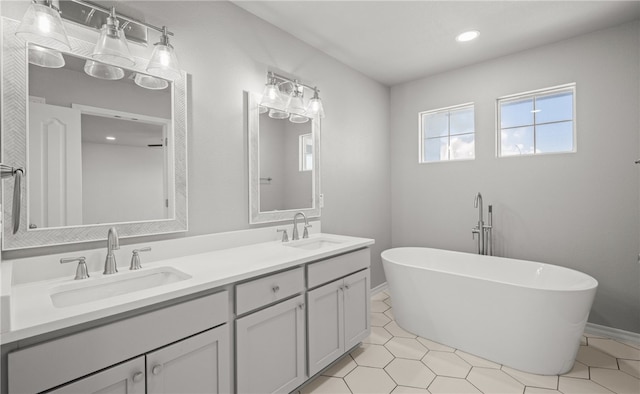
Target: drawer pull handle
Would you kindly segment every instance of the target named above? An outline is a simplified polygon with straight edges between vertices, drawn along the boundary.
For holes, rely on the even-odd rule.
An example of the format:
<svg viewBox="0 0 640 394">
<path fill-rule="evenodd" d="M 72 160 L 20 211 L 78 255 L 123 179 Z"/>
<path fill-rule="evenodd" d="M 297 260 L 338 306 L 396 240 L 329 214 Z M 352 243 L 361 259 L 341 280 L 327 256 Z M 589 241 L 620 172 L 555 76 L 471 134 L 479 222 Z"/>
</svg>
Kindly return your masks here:
<svg viewBox="0 0 640 394">
<path fill-rule="evenodd" d="M 132 381 L 137 383 L 142 381 L 144 377 L 144 376 L 143 372 L 138 372 L 134 374 L 132 379 L 134 380 Z"/>
<path fill-rule="evenodd" d="M 160 365 L 155 365 L 152 369 L 152 374 L 154 375 L 158 375 L 162 370 L 162 366 Z"/>
<path fill-rule="evenodd" d="M 277 285 L 276 285 L 274 286 L 273 286 L 272 290 L 275 294 L 276 293 L 280 290 L 280 287 Z"/>
</svg>

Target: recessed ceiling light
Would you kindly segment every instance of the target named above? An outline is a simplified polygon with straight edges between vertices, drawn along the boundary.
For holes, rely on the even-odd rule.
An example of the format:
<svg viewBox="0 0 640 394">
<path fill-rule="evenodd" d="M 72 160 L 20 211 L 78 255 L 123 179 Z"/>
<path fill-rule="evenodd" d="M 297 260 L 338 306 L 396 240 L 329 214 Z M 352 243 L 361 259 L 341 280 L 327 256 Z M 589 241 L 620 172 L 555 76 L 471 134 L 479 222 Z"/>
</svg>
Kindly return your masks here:
<svg viewBox="0 0 640 394">
<path fill-rule="evenodd" d="M 475 30 L 470 30 L 472 31 L 467 31 L 460 34 L 456 37 L 456 41 L 461 42 L 467 42 L 475 39 L 479 36 L 479 32 Z"/>
<path fill-rule="evenodd" d="M 116 140 L 116 138 L 112 136 L 107 136 L 106 139 L 112 141 Z"/>
</svg>

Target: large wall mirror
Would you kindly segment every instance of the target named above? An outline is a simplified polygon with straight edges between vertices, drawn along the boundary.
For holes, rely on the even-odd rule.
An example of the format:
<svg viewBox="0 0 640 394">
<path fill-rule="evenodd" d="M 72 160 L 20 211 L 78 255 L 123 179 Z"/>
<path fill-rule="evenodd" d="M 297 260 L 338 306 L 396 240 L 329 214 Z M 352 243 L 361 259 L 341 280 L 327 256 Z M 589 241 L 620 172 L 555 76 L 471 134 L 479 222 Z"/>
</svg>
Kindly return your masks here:
<svg viewBox="0 0 640 394">
<path fill-rule="evenodd" d="M 268 112 L 260 111 L 258 94 L 247 93 L 247 106 L 249 143 L 250 223 L 258 223 L 291 220 L 296 212 L 303 212 L 309 217 L 320 217 L 319 197 L 320 195 L 319 140 L 320 129 L 318 120 L 312 119 L 304 123 L 293 123 L 286 119 L 276 119 L 268 117 Z"/>
<path fill-rule="evenodd" d="M 65 64 L 62 68 L 45 68 L 27 63 L 28 44 L 14 36 L 18 22 L 3 18 L 3 92 L 4 96 L 2 161 L 9 165 L 26 168 L 21 205 L 20 226 L 17 233 L 13 234 L 9 209 L 5 209 L 3 239 L 3 250 L 8 250 L 106 239 L 108 228 L 115 225 L 122 237 L 187 231 L 186 167 L 186 112 L 184 75 L 174 82 L 165 81 L 152 89 L 141 87 L 134 82 L 137 76 L 144 76 L 145 59 L 136 59 L 136 66 L 124 70 L 124 76 L 118 80 L 107 80 L 88 76 L 84 70 L 94 44 L 70 37 L 73 52 L 63 53 Z M 13 195 L 13 182 L 4 182 L 3 206 L 11 207 Z"/>
</svg>

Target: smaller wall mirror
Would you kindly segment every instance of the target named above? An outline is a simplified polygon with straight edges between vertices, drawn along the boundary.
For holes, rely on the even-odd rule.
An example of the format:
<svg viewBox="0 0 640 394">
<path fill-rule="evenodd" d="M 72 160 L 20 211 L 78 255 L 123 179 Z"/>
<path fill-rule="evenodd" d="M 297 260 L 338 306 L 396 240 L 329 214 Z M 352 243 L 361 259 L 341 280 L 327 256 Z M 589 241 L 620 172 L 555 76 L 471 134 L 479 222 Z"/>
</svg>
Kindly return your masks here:
<svg viewBox="0 0 640 394">
<path fill-rule="evenodd" d="M 268 116 L 268 112 L 260 111 L 258 94 L 246 93 L 247 99 L 248 132 L 249 142 L 250 224 L 279 221 L 292 219 L 296 212 L 303 212 L 308 218 L 320 216 L 319 198 L 320 194 L 319 141 L 320 128 L 318 119 L 312 119 L 304 123 L 293 123 L 286 119 L 275 119 Z"/>
</svg>

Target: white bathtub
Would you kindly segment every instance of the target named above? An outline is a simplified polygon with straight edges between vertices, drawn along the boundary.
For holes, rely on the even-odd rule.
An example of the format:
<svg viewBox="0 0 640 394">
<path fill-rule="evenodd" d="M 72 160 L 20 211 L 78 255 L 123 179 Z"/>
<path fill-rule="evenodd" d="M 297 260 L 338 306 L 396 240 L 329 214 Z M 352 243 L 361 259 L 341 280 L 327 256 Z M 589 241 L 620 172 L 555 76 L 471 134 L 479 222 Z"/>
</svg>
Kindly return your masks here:
<svg viewBox="0 0 640 394">
<path fill-rule="evenodd" d="M 551 375 L 562 374 L 571 371 L 598 284 L 591 276 L 571 269 L 542 263 L 426 248 L 405 247 L 386 250 L 381 255 L 397 323 L 406 330 L 420 336 L 513 368 L 536 374 Z"/>
</svg>

